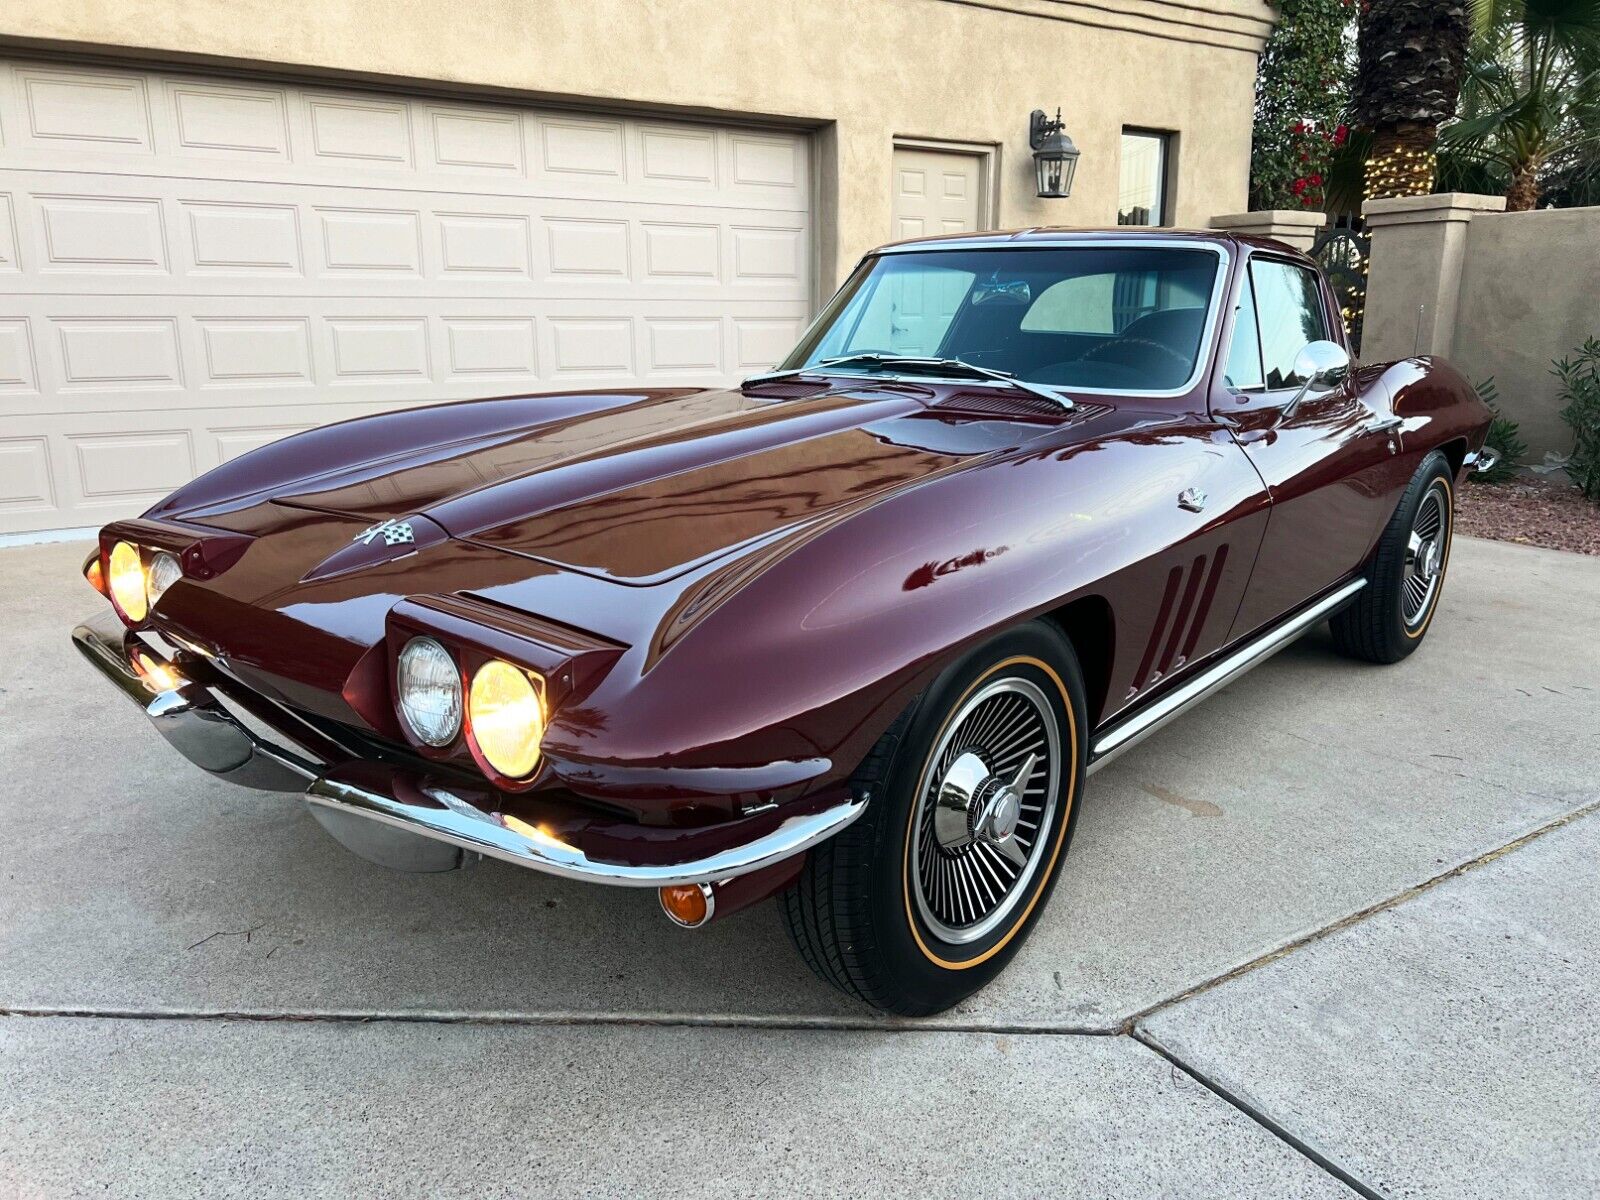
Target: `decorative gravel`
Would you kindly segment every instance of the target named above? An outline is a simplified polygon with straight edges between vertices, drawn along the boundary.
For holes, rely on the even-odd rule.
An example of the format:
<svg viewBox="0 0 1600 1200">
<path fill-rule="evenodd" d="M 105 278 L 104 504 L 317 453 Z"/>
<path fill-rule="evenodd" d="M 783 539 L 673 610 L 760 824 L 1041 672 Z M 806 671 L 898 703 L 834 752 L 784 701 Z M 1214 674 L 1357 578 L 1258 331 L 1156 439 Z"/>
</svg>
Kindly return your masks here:
<svg viewBox="0 0 1600 1200">
<path fill-rule="evenodd" d="M 1520 478 L 1503 484 L 1492 485 L 1469 481 L 1461 488 L 1455 532 L 1466 535 L 1600 556 L 1600 506 L 1586 501 L 1574 486 L 1545 480 Z"/>
</svg>

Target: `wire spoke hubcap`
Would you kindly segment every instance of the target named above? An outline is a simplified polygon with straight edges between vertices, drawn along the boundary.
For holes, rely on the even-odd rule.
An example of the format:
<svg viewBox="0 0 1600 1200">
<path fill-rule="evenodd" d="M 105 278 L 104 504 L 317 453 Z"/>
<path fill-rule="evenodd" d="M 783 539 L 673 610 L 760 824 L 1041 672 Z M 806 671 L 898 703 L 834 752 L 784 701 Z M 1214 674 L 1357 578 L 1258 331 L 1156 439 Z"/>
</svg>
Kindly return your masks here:
<svg viewBox="0 0 1600 1200">
<path fill-rule="evenodd" d="M 992 682 L 967 700 L 949 723 L 921 775 L 914 823 L 910 882 L 921 919 L 943 940 L 959 944 L 976 940 L 1000 926 L 1025 894 L 1041 865 L 1037 847 L 1054 814 L 1061 770 L 1059 730 L 1055 712 L 1042 690 L 1026 678 L 1012 677 Z"/>
<path fill-rule="evenodd" d="M 1417 628 L 1430 610 L 1442 580 L 1445 555 L 1450 533 L 1448 521 L 1448 503 L 1441 484 L 1437 481 L 1425 494 L 1414 518 L 1407 545 L 1402 594 L 1403 617 L 1407 628 Z"/>
</svg>

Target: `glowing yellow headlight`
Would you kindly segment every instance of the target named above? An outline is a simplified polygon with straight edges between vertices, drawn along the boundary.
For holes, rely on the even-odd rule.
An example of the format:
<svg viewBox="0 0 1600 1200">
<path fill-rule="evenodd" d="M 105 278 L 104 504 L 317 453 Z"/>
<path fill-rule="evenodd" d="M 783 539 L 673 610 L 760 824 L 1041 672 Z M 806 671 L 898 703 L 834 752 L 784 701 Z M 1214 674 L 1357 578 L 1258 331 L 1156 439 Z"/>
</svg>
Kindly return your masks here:
<svg viewBox="0 0 1600 1200">
<path fill-rule="evenodd" d="M 145 576 L 138 548 L 127 542 L 117 542 L 112 548 L 109 558 L 110 595 L 121 612 L 130 622 L 141 622 L 148 614 L 148 606 Z"/>
<path fill-rule="evenodd" d="M 494 770 L 509 778 L 519 779 L 530 775 L 538 762 L 545 721 L 540 693 L 527 672 L 501 660 L 491 660 L 477 670 L 471 681 L 468 700 L 468 712 L 472 737 L 481 755 Z"/>
</svg>

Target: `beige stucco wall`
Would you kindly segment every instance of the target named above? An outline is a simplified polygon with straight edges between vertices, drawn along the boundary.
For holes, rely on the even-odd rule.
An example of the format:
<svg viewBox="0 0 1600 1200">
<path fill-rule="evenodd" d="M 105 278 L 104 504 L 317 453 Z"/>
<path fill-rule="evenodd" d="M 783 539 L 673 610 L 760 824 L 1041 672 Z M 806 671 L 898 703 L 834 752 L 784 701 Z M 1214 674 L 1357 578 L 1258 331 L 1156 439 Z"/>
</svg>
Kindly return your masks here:
<svg viewBox="0 0 1600 1200">
<path fill-rule="evenodd" d="M 636 0 L 75 0 L 11 0 L 0 8 L 0 43 L 135 59 L 204 61 L 234 69 L 326 73 L 390 84 L 492 92 L 581 104 L 637 105 L 816 126 L 821 283 L 831 287 L 863 251 L 890 238 L 890 163 L 894 136 L 991 144 L 999 147 L 999 226 L 1108 224 L 1115 220 L 1120 128 L 1129 125 L 1178 131 L 1175 223 L 1203 227 L 1211 216 L 1245 207 L 1254 69 L 1273 11 L 1263 0 L 1215 0 L 1208 4 L 1162 0 Z M 1026 126 L 1029 110 L 1060 107 L 1083 154 L 1072 198 L 1045 202 L 1035 198 Z"/>
<path fill-rule="evenodd" d="M 1558 383 L 1550 373 L 1552 360 L 1568 355 L 1588 337 L 1600 337 L 1600 207 L 1478 215 L 1471 221 L 1464 260 L 1452 358 L 1473 381 L 1494 375 L 1506 413 L 1519 420 L 1535 463 L 1548 451 L 1570 452 L 1573 434 L 1559 416 Z"/>
<path fill-rule="evenodd" d="M 1373 237 L 1362 358 L 1378 362 L 1417 353 L 1444 354 L 1475 383 L 1493 375 L 1505 414 L 1519 422 L 1533 463 L 1547 452 L 1567 453 L 1573 436 L 1561 418 L 1557 383 L 1550 371 L 1552 360 L 1567 355 L 1587 337 L 1600 335 L 1600 208 L 1505 213 L 1502 198 L 1459 195 L 1418 197 L 1370 203 L 1366 210 Z"/>
</svg>

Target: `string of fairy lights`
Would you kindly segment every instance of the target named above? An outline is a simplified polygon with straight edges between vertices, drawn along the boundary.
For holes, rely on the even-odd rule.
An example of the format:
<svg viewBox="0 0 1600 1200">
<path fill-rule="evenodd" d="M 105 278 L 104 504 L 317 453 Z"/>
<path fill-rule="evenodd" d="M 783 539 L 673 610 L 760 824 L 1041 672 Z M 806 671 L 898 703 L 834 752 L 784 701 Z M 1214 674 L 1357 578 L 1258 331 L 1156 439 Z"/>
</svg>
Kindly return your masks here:
<svg viewBox="0 0 1600 1200">
<path fill-rule="evenodd" d="M 1425 195 L 1432 193 L 1437 167 L 1437 155 L 1432 151 L 1399 146 L 1367 160 L 1365 171 L 1364 195 L 1366 199 Z"/>
<path fill-rule="evenodd" d="M 1364 174 L 1364 198 L 1368 200 L 1431 194 L 1434 188 L 1438 156 L 1429 150 L 1398 146 L 1366 160 Z M 1334 285 L 1346 327 L 1358 345 L 1363 325 L 1366 285 L 1370 262 L 1369 256 L 1350 242 L 1343 248 L 1346 259 L 1342 264 L 1341 278 Z"/>
</svg>

